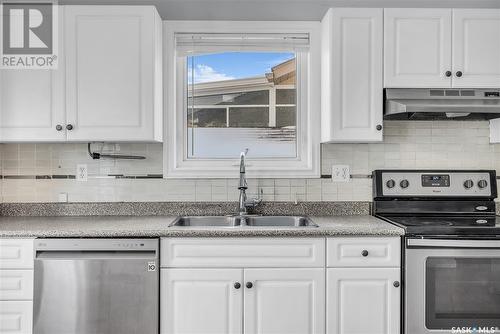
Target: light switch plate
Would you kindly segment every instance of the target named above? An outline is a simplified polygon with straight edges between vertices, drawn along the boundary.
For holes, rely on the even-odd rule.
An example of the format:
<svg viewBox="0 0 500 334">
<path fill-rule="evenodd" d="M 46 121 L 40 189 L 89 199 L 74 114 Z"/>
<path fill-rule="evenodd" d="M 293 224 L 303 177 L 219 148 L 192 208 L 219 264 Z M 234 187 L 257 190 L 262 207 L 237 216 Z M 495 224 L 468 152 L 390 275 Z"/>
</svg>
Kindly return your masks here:
<svg viewBox="0 0 500 334">
<path fill-rule="evenodd" d="M 76 180 L 79 181 L 87 181 L 88 179 L 88 171 L 87 164 L 78 164 L 76 170 Z"/>
<path fill-rule="evenodd" d="M 349 165 L 333 165 L 332 168 L 332 181 L 335 182 L 349 182 L 350 180 L 350 169 Z"/>
</svg>

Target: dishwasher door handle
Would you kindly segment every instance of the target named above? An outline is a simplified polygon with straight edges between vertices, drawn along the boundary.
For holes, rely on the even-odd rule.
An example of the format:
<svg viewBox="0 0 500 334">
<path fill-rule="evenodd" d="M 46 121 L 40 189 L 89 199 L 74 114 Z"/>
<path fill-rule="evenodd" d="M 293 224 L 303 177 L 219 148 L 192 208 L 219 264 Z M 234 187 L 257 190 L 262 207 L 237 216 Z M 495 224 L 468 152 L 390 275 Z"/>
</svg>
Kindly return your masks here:
<svg viewBox="0 0 500 334">
<path fill-rule="evenodd" d="M 496 249 L 500 249 L 500 240 L 484 240 L 450 239 L 407 239 L 407 247 L 416 247 L 443 248 L 475 248 Z"/>
</svg>

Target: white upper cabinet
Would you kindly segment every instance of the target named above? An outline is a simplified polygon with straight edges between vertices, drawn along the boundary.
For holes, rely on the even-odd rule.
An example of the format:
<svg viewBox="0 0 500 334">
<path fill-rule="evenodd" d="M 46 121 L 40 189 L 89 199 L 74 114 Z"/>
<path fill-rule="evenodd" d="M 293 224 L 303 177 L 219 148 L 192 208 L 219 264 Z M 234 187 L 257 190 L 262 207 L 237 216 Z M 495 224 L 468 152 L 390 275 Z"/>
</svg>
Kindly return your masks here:
<svg viewBox="0 0 500 334">
<path fill-rule="evenodd" d="M 500 88 L 500 9 L 405 9 L 385 9 L 384 24 L 384 86 L 398 88 L 434 88 Z"/>
<path fill-rule="evenodd" d="M 66 57 L 66 106 L 68 130 L 67 137 L 69 141 L 160 141 L 162 137 L 161 129 L 162 117 L 161 62 L 161 20 L 155 8 L 151 6 L 66 6 L 65 11 L 65 20 L 64 25 Z"/>
<path fill-rule="evenodd" d="M 25 69 L 0 69 L 0 142 L 65 141 L 64 78 L 64 61 L 59 61 L 58 68 L 54 70 L 38 69 L 33 70 Z M 62 34 L 59 34 L 59 58 L 63 59 Z M 63 15 L 61 10 L 59 15 Z"/>
<path fill-rule="evenodd" d="M 0 71 L 0 142 L 48 141 L 61 141 L 65 139 L 65 133 L 64 129 L 65 119 L 63 93 L 63 89 L 61 85 L 60 70 L 29 70 L 8 69 Z"/>
<path fill-rule="evenodd" d="M 384 14 L 384 87 L 409 87 L 413 88 L 450 87 L 452 66 L 451 61 L 451 9 L 385 9 Z"/>
<path fill-rule="evenodd" d="M 383 9 L 379 8 L 366 9 L 337 8 L 329 10 L 322 22 L 322 135 L 322 142 L 371 142 L 382 141 L 383 95 Z"/>
<path fill-rule="evenodd" d="M 500 88 L 500 9 L 453 9 L 453 16 L 453 87 L 459 87 Z"/>
</svg>

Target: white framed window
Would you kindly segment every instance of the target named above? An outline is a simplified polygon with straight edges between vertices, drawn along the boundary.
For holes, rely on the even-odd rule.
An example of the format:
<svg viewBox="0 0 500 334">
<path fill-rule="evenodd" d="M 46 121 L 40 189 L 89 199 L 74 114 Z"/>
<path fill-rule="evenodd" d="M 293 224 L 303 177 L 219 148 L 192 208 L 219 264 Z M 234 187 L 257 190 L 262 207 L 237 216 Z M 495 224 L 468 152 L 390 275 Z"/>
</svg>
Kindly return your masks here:
<svg viewBox="0 0 500 334">
<path fill-rule="evenodd" d="M 164 175 L 168 178 L 228 178 L 237 177 L 239 153 L 248 148 L 247 171 L 250 177 L 270 178 L 319 177 L 320 171 L 320 24 L 315 22 L 248 22 L 166 21 L 164 25 L 164 48 L 166 133 L 164 147 Z"/>
</svg>

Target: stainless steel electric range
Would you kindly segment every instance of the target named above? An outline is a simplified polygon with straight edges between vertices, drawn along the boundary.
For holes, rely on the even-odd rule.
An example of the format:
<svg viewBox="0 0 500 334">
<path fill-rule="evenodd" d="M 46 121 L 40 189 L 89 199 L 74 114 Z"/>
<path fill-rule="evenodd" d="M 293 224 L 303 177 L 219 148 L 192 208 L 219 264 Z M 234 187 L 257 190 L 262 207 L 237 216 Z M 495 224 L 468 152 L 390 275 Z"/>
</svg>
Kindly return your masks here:
<svg viewBox="0 0 500 334">
<path fill-rule="evenodd" d="M 377 170 L 373 172 L 374 192 L 374 212 L 376 216 L 405 229 L 403 263 L 404 311 L 404 334 L 455 333 L 500 333 L 500 219 L 496 217 L 494 200 L 497 196 L 496 172 L 486 170 Z"/>
</svg>

